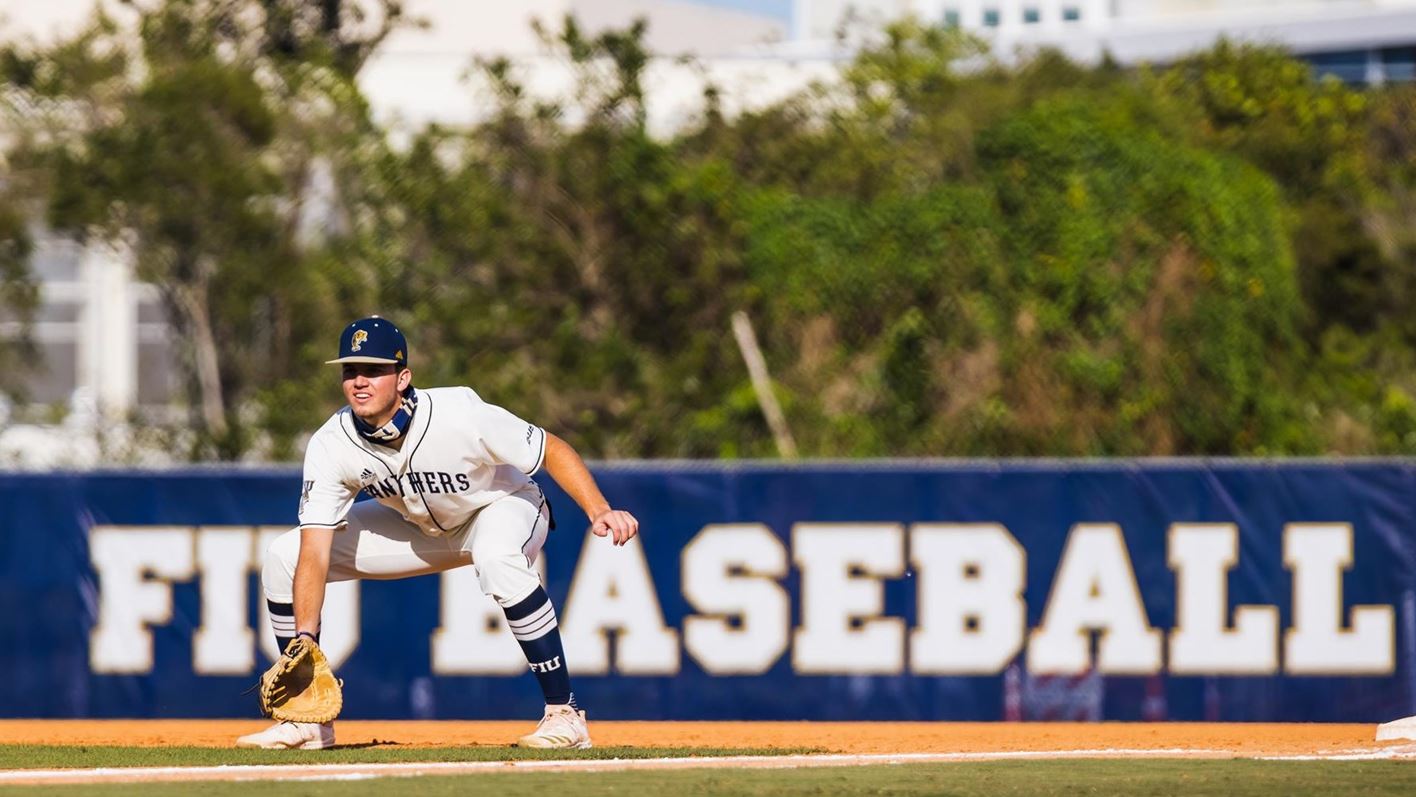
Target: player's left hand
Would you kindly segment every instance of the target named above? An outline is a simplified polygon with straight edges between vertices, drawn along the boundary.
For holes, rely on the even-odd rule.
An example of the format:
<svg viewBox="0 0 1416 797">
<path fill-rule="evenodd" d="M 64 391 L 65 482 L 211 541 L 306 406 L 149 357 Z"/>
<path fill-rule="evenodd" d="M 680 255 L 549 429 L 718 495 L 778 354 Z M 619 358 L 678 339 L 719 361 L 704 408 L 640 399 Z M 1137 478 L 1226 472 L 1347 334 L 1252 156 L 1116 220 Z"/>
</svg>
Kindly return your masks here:
<svg viewBox="0 0 1416 797">
<path fill-rule="evenodd" d="M 621 510 L 608 509 L 596 516 L 592 521 L 590 529 L 593 534 L 602 537 L 611 536 L 616 546 L 624 545 L 637 534 L 639 524 L 636 518 L 628 512 Z"/>
</svg>

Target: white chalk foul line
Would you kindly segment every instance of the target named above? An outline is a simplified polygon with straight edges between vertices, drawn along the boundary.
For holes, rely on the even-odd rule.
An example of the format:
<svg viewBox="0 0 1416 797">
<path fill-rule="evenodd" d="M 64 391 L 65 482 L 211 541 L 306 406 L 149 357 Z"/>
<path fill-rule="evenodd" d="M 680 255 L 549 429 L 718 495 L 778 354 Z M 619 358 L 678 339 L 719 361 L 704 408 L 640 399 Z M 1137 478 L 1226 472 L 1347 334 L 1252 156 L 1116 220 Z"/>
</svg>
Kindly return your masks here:
<svg viewBox="0 0 1416 797">
<path fill-rule="evenodd" d="M 768 768 L 773 769 L 901 764 L 1099 758 L 1254 758 L 1264 760 L 1295 761 L 1416 760 L 1416 745 L 1295 755 L 1246 756 L 1234 750 L 1197 748 L 1129 749 L 1086 749 L 1039 751 L 995 751 L 944 753 L 852 754 L 698 757 L 639 759 L 533 760 L 464 762 L 416 762 L 345 764 L 245 765 L 28 770 L 0 770 L 0 784 L 128 783 L 135 782 L 286 780 L 359 780 L 384 777 L 405 777 L 503 772 L 580 772 L 720 768 Z"/>
<path fill-rule="evenodd" d="M 1259 760 L 1286 761 L 1359 761 L 1386 760 L 1416 760 L 1416 744 L 1406 744 L 1381 748 L 1370 748 L 1339 751 L 1323 751 L 1313 754 L 1294 754 L 1259 756 Z"/>
</svg>

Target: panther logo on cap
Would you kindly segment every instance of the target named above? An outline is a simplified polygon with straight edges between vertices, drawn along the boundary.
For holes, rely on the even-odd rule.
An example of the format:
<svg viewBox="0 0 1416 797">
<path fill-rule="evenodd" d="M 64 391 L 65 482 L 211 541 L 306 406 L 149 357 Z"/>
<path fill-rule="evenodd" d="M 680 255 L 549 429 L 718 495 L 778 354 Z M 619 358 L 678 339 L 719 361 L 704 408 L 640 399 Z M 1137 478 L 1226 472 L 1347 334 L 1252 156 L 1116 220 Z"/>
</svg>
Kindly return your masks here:
<svg viewBox="0 0 1416 797">
<path fill-rule="evenodd" d="M 356 352 L 360 351 L 363 343 L 367 341 L 368 335 L 367 330 L 356 330 L 352 338 L 351 352 Z"/>
</svg>

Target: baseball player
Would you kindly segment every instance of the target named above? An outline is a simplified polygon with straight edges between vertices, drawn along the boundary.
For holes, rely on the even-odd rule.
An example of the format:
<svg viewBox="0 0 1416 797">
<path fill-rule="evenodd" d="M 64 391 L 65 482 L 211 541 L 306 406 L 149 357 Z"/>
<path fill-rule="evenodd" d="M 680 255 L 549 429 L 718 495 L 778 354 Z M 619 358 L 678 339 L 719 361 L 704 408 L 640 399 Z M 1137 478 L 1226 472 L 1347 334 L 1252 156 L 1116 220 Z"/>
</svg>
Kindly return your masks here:
<svg viewBox="0 0 1416 797">
<path fill-rule="evenodd" d="M 518 740 L 520 746 L 544 748 L 590 748 L 586 717 L 574 700 L 554 608 L 533 565 L 554 523 L 548 503 L 532 476 L 544 468 L 591 518 L 591 532 L 621 545 L 637 535 L 638 521 L 628 512 L 611 508 L 575 450 L 560 438 L 498 406 L 484 402 L 470 387 L 413 388 L 405 336 L 388 320 L 375 316 L 352 322 L 341 335 L 338 359 L 347 406 L 332 416 L 310 439 L 305 458 L 298 527 L 274 540 L 263 562 L 262 583 L 279 649 L 300 634 L 318 640 L 326 582 L 363 578 L 392 579 L 431 573 L 472 564 L 483 590 L 498 602 L 544 693 L 545 712 L 536 730 Z M 237 747 L 320 749 L 335 744 L 333 723 L 283 722 L 238 740 Z M 375 499 L 354 503 L 360 492 Z"/>
</svg>

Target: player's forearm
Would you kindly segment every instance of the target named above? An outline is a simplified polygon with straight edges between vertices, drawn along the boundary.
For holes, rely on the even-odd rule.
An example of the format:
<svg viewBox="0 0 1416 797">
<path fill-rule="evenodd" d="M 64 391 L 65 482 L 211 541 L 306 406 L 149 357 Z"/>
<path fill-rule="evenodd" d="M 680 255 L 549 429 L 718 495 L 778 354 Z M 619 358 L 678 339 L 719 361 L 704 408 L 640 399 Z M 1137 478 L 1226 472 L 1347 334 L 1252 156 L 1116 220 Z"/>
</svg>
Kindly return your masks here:
<svg viewBox="0 0 1416 797">
<path fill-rule="evenodd" d="M 566 442 L 553 434 L 547 433 L 545 468 L 558 485 L 578 504 L 591 521 L 611 508 L 578 453 Z"/>
<path fill-rule="evenodd" d="M 294 612 L 297 632 L 303 631 L 318 633 L 329 565 L 329 554 L 334 531 L 327 529 L 305 528 L 301 530 L 301 546 L 293 583 Z"/>
</svg>

